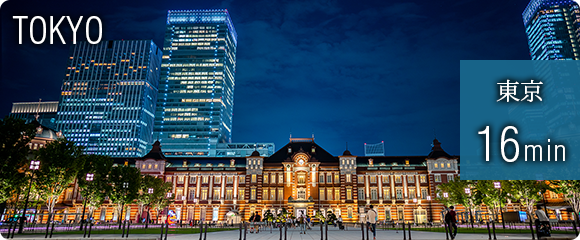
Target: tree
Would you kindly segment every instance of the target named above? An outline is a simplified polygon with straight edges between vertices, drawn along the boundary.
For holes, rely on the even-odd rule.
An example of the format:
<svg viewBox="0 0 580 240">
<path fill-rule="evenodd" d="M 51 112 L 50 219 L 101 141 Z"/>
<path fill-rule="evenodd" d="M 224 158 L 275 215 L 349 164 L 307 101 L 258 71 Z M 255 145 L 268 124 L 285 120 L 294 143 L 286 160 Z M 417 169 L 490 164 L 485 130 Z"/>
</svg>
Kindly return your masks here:
<svg viewBox="0 0 580 240">
<path fill-rule="evenodd" d="M 509 182 L 507 181 L 482 180 L 478 180 L 476 184 L 476 189 L 475 196 L 478 202 L 482 202 L 490 209 L 495 220 L 498 221 L 498 214 L 500 209 L 504 208 L 506 204 L 507 196 L 508 191 L 504 190 L 509 187 Z M 500 188 L 495 188 L 495 182 L 500 182 Z"/>
<path fill-rule="evenodd" d="M 534 207 L 537 202 L 542 198 L 542 194 L 551 189 L 544 181 L 528 180 L 510 180 L 507 188 L 508 196 L 512 199 L 517 201 L 525 208 L 531 222 L 533 218 Z"/>
<path fill-rule="evenodd" d="M 75 143 L 64 138 L 62 138 L 49 143 L 44 147 L 37 151 L 37 158 L 40 162 L 40 168 L 36 172 L 37 179 L 34 182 L 37 193 L 45 202 L 49 212 L 49 216 L 48 221 L 50 221 L 55 206 L 60 196 L 69 186 L 75 179 L 79 171 L 83 168 L 85 159 L 80 146 L 76 146 Z"/>
<path fill-rule="evenodd" d="M 125 165 L 120 165 L 122 166 L 113 167 L 109 176 L 109 180 L 111 184 L 111 190 L 109 196 L 111 203 L 115 204 L 117 209 L 118 216 L 119 228 L 120 230 L 123 217 L 123 213 L 125 205 L 130 203 L 137 198 L 138 192 L 141 182 L 141 175 L 139 169 Z"/>
<path fill-rule="evenodd" d="M 28 163 L 28 158 L 31 153 L 31 151 L 28 145 L 35 136 L 36 132 L 34 124 L 26 124 L 24 120 L 11 117 L 6 117 L 0 120 L 0 200 L 0 205 L 4 206 L 9 199 L 14 198 L 18 191 L 27 181 L 24 174 Z M 4 212 L 4 207 L 0 207 L 0 214 Z"/>
<path fill-rule="evenodd" d="M 448 206 L 447 204 L 459 204 L 465 207 L 469 211 L 470 215 L 470 221 L 473 225 L 473 211 L 476 205 L 479 205 L 479 203 L 472 192 L 477 191 L 474 187 L 474 182 L 467 180 L 460 180 L 460 177 L 456 177 L 455 179 L 447 183 L 442 184 L 438 186 L 439 191 L 438 194 L 438 199 L 443 203 Z M 449 197 L 445 198 L 442 193 L 447 193 Z M 470 192 L 466 192 L 468 188 Z"/>
<path fill-rule="evenodd" d="M 152 194 L 151 205 L 156 211 L 157 213 L 157 222 L 159 217 L 161 211 L 172 203 L 174 199 L 174 195 L 168 195 L 170 192 L 172 188 L 172 184 L 169 182 L 165 182 L 160 178 L 159 177 L 161 184 L 158 185 L 158 187 L 154 188 L 154 193 Z"/>
<path fill-rule="evenodd" d="M 333 222 L 337 220 L 337 219 L 336 215 L 331 211 L 328 211 L 326 215 L 327 215 L 326 217 L 327 221 L 327 225 L 328 223 L 329 225 L 335 223 Z"/>
<path fill-rule="evenodd" d="M 574 180 L 562 180 L 556 181 L 551 183 L 556 186 L 552 190 L 555 192 L 563 194 L 568 202 L 572 207 L 574 211 L 574 219 L 580 223 L 580 221 L 578 218 L 580 211 L 580 181 Z"/>
<path fill-rule="evenodd" d="M 153 176 L 149 175 L 144 175 L 141 180 L 141 184 L 137 198 L 138 211 L 138 215 L 141 217 L 143 213 L 145 206 L 150 206 L 154 200 L 158 198 L 159 196 L 164 197 L 166 196 L 167 192 L 171 189 L 171 185 L 169 183 L 169 188 L 161 189 L 164 188 L 164 182 L 161 178 L 157 178 Z M 146 221 L 148 224 L 149 218 L 149 209 L 147 212 L 147 217 Z M 152 191 L 151 193 L 149 192 L 150 188 Z"/>
<path fill-rule="evenodd" d="M 77 176 L 79 188 L 81 195 L 85 200 L 88 208 L 88 219 L 93 216 L 93 212 L 101 206 L 105 199 L 111 191 L 111 187 L 109 183 L 109 175 L 112 169 L 113 161 L 110 157 L 99 155 L 90 155 L 86 157 L 84 166 L 82 170 L 80 170 Z M 90 182 L 87 179 L 87 174 L 91 174 Z"/>
</svg>

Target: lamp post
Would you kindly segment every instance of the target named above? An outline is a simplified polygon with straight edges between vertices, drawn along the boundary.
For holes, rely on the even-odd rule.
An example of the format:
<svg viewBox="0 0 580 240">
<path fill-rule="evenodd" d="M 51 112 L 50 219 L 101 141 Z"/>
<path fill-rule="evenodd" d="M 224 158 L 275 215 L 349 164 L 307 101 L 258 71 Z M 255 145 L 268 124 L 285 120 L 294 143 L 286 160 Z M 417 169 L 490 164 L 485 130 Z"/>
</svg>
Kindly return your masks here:
<svg viewBox="0 0 580 240">
<path fill-rule="evenodd" d="M 39 169 L 40 161 L 34 160 L 33 159 L 30 163 L 29 169 L 32 170 L 31 178 L 27 193 L 25 204 L 25 205 L 22 216 L 20 217 L 20 221 L 18 233 L 21 234 L 23 231 L 24 224 L 26 212 L 28 206 L 29 200 L 29 196 L 31 188 L 33 182 L 34 174 L 35 170 L 38 170 Z"/>
<path fill-rule="evenodd" d="M 199 200 L 195 198 L 193 199 L 194 203 L 193 216 L 193 225 L 195 225 L 195 212 L 198 201 Z"/>
<path fill-rule="evenodd" d="M 470 221 L 473 229 L 474 218 L 473 220 L 473 215 L 471 209 L 471 207 L 468 208 L 470 220 Z M 471 189 L 469 188 L 465 188 L 464 190 L 467 195 L 470 196 L 471 194 Z M 471 204 L 471 199 L 469 199 L 469 200 Z"/>
<path fill-rule="evenodd" d="M 430 213 L 429 219 L 430 224 L 433 221 L 432 216 L 432 206 L 431 197 L 429 194 L 427 197 L 426 195 L 426 200 L 429 201 L 429 215 Z"/>
<path fill-rule="evenodd" d="M 501 197 L 502 193 L 501 182 L 494 182 L 494 188 L 499 189 L 500 193 L 500 210 L 502 221 L 502 225 L 504 230 L 505 228 L 505 223 L 503 217 L 504 217 L 503 214 L 503 209 L 501 205 Z"/>
<path fill-rule="evenodd" d="M 150 221 L 150 214 L 149 216 L 150 208 L 150 202 L 147 206 L 147 210 L 146 221 L 145 227 L 147 230 L 148 226 L 148 222 Z M 154 193 L 154 189 L 153 188 L 149 188 L 148 190 L 148 194 L 150 195 Z M 149 202 L 151 201 L 150 199 Z"/>
<path fill-rule="evenodd" d="M 119 229 L 121 229 L 122 223 L 124 221 L 123 217 L 124 207 L 124 203 L 121 209 L 121 212 L 119 216 Z M 128 190 L 129 184 L 128 182 L 123 182 L 123 186 L 122 186 L 125 190 L 125 192 L 127 188 Z"/>
<path fill-rule="evenodd" d="M 87 200 L 85 196 L 83 207 L 83 210 L 81 218 L 80 230 L 82 230 L 83 229 L 84 221 L 85 212 L 86 208 L 86 204 Z M 89 182 L 93 181 L 94 177 L 94 174 L 90 173 L 87 173 L 85 181 Z"/>
</svg>

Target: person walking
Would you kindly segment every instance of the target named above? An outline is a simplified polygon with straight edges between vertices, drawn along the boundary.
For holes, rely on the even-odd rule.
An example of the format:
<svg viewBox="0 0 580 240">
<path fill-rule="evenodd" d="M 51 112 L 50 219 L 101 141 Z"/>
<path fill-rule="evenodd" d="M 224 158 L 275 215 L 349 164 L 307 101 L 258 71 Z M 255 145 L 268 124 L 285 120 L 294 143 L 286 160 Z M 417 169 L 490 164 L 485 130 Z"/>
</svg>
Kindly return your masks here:
<svg viewBox="0 0 580 240">
<path fill-rule="evenodd" d="M 375 206 L 371 205 L 368 207 L 370 207 L 369 211 L 366 213 L 366 217 L 367 227 L 371 227 L 371 230 L 373 234 L 373 239 L 376 240 L 376 225 L 378 213 L 372 208 Z"/>
<path fill-rule="evenodd" d="M 454 206 L 450 206 L 446 215 L 445 216 L 445 220 L 447 224 L 449 227 L 449 229 L 451 237 L 452 240 L 455 239 L 455 238 L 457 234 L 457 226 L 456 213 L 454 210 Z M 451 232 L 451 228 L 453 228 L 453 232 Z"/>
</svg>

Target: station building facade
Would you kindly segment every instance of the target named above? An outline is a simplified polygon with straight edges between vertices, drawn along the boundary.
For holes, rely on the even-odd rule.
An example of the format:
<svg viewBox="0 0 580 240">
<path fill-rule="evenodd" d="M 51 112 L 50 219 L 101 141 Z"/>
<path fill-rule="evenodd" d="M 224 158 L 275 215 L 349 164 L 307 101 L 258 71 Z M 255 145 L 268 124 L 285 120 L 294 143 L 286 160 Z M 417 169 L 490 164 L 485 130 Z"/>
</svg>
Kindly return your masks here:
<svg viewBox="0 0 580 240">
<path fill-rule="evenodd" d="M 265 157 L 256 152 L 250 156 L 233 158 L 223 157 L 201 157 L 165 158 L 160 143 L 156 142 L 149 153 L 143 157 L 135 159 L 123 158 L 114 158 L 118 164 L 128 164 L 139 168 L 142 174 L 147 174 L 162 178 L 173 185 L 171 196 L 176 199 L 166 211 L 173 210 L 181 221 L 186 222 L 197 220 L 224 222 L 237 222 L 250 219 L 251 213 L 258 212 L 262 215 L 267 209 L 277 215 L 283 208 L 297 216 L 305 214 L 313 217 L 318 209 L 324 214 L 330 211 L 341 216 L 344 222 L 357 222 L 364 217 L 369 205 L 374 205 L 380 221 L 386 220 L 422 223 L 442 220 L 443 205 L 436 201 L 434 196 L 437 185 L 448 182 L 459 175 L 459 157 L 449 155 L 441 148 L 441 144 L 437 139 L 433 140 L 432 152 L 425 156 L 381 156 L 365 157 L 353 156 L 347 149 L 341 156 L 334 156 L 327 152 L 310 138 L 291 138 L 289 143 L 270 156 Z M 69 213 L 67 220 L 71 220 L 82 211 L 82 202 L 76 187 L 71 187 L 63 197 L 63 204 L 69 206 L 64 212 Z M 115 207 L 105 204 L 92 215 L 97 221 L 110 221 L 118 219 Z M 123 218 L 135 221 L 139 219 L 136 206 L 129 206 Z M 157 218 L 155 211 L 149 211 L 153 220 Z"/>
</svg>

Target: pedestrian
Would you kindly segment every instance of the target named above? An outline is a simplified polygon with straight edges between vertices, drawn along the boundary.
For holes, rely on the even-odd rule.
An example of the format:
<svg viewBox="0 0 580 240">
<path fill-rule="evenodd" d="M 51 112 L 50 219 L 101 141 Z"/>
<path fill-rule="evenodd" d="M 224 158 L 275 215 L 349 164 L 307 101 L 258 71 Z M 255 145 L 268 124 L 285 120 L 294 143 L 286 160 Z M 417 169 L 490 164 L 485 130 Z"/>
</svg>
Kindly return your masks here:
<svg viewBox="0 0 580 240">
<path fill-rule="evenodd" d="M 457 226 L 456 213 L 454 210 L 454 206 L 450 206 L 446 215 L 445 216 L 445 221 L 449 227 L 449 229 L 451 237 L 452 240 L 455 239 L 455 238 L 457 234 Z M 453 232 L 451 232 L 451 228 L 453 228 Z"/>
<path fill-rule="evenodd" d="M 256 233 L 259 233 L 260 228 L 261 216 L 260 217 L 259 212 L 256 211 L 256 216 L 255 214 L 254 222 L 257 222 L 258 224 L 258 226 L 256 228 Z"/>
<path fill-rule="evenodd" d="M 370 204 L 370 208 L 366 215 L 366 217 L 367 227 L 371 226 L 371 230 L 373 234 L 373 239 L 377 240 L 376 239 L 376 224 L 378 216 L 377 212 L 372 208 L 375 206 L 371 205 Z"/>
</svg>

